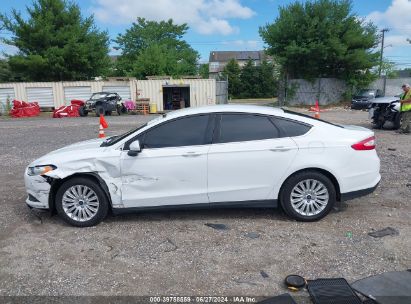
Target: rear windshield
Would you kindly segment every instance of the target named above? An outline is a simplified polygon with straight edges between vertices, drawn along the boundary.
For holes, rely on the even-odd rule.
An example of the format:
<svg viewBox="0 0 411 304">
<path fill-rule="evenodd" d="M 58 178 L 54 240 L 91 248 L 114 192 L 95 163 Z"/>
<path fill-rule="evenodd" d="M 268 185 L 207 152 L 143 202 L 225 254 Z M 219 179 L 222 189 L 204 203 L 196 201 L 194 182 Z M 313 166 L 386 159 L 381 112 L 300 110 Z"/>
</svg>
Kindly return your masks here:
<svg viewBox="0 0 411 304">
<path fill-rule="evenodd" d="M 341 128 L 345 128 L 343 126 L 326 121 L 321 119 L 315 118 L 311 116 L 297 112 L 292 111 L 284 109 L 283 110 L 285 113 L 299 116 L 314 120 L 321 121 L 321 122 Z"/>
</svg>

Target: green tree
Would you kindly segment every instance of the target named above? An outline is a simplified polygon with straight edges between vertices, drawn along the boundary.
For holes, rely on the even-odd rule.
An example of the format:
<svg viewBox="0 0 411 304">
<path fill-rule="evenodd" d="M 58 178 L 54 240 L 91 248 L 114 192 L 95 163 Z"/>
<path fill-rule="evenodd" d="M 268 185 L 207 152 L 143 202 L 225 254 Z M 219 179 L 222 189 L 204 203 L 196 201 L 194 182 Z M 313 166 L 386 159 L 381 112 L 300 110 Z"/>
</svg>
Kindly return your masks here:
<svg viewBox="0 0 411 304">
<path fill-rule="evenodd" d="M 261 65 L 255 68 L 257 68 L 259 72 L 259 80 L 258 84 L 260 87 L 261 98 L 269 98 L 274 97 L 277 93 L 278 81 L 276 77 L 276 70 L 274 64 L 265 60 L 261 63 Z"/>
<path fill-rule="evenodd" d="M 228 81 L 228 93 L 230 98 L 240 97 L 241 87 L 241 82 L 240 77 L 241 71 L 238 63 L 235 59 L 231 59 L 226 65 L 222 73 L 224 81 L 226 78 Z"/>
<path fill-rule="evenodd" d="M 0 59 L 0 82 L 11 82 L 14 80 L 10 68 L 8 61 L 5 59 Z"/>
<path fill-rule="evenodd" d="M 386 75 L 387 78 L 394 78 L 398 77 L 398 74 L 396 70 L 395 69 L 395 63 L 386 59 L 384 59 L 382 63 L 382 67 L 381 69 L 383 74 Z"/>
<path fill-rule="evenodd" d="M 260 28 L 260 35 L 268 46 L 268 53 L 277 57 L 284 70 L 290 77 L 310 79 L 318 77 L 335 77 L 346 80 L 350 85 L 362 86 L 372 80 L 374 76 L 370 71 L 374 66 L 378 65 L 379 52 L 375 50 L 379 40 L 376 27 L 370 23 L 366 23 L 352 13 L 352 0 L 318 0 L 303 3 L 296 2 L 280 8 L 278 18 L 272 23 Z"/>
<path fill-rule="evenodd" d="M 207 63 L 205 64 L 200 64 L 198 72 L 199 76 L 200 76 L 204 79 L 208 79 L 209 77 L 209 64 Z"/>
<path fill-rule="evenodd" d="M 150 75 L 170 75 L 174 76 L 189 75 L 195 75 L 197 72 L 197 61 L 200 55 L 182 38 L 188 29 L 187 24 L 175 25 L 172 20 L 158 22 L 154 21 L 149 21 L 143 18 L 138 18 L 136 23 L 126 30 L 125 34 L 119 34 L 115 41 L 117 44 L 116 49 L 121 50 L 121 55 L 118 59 L 117 64 L 117 74 L 133 76 L 143 78 Z"/>
<path fill-rule="evenodd" d="M 260 69 L 254 65 L 254 63 L 250 58 L 244 66 L 241 71 L 240 77 L 241 85 L 241 89 L 240 98 L 260 98 L 262 95 L 260 82 Z"/>
<path fill-rule="evenodd" d="M 104 75 L 108 69 L 110 61 L 108 56 L 109 44 L 108 33 L 97 30 L 93 17 L 82 18 L 79 6 L 73 3 L 62 0 L 36 0 L 31 7 L 27 7 L 28 20 L 24 19 L 20 12 L 13 10 L 10 16 L 0 14 L 0 20 L 4 28 L 13 34 L 12 38 L 2 40 L 7 44 L 12 45 L 18 48 L 18 53 L 8 57 L 11 70 L 16 77 L 23 81 L 46 81 L 67 80 L 88 79 L 92 77 Z"/>
</svg>

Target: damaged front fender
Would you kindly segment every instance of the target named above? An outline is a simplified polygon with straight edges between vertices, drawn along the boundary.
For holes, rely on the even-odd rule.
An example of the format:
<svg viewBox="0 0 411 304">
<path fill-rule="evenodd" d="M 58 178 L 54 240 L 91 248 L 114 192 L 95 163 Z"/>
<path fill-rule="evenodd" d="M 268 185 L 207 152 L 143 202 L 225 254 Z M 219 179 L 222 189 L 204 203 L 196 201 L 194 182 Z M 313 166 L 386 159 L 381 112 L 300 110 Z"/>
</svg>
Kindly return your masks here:
<svg viewBox="0 0 411 304">
<path fill-rule="evenodd" d="M 53 181 L 49 184 L 43 176 L 29 176 L 25 173 L 27 192 L 43 202 L 44 207 L 41 208 L 51 208 L 54 206 L 49 206 L 49 201 L 53 204 L 54 196 L 56 191 L 62 182 L 72 177 L 80 175 L 88 175 L 98 181 L 107 195 L 111 203 L 113 208 L 123 208 L 121 192 L 122 185 L 120 165 L 120 158 L 121 150 L 106 148 L 102 148 L 98 146 L 97 148 L 82 150 L 83 151 L 63 150 L 59 153 L 53 153 L 46 155 L 29 166 L 38 165 L 46 163 L 55 165 L 57 169 L 48 172 L 44 175 Z"/>
</svg>

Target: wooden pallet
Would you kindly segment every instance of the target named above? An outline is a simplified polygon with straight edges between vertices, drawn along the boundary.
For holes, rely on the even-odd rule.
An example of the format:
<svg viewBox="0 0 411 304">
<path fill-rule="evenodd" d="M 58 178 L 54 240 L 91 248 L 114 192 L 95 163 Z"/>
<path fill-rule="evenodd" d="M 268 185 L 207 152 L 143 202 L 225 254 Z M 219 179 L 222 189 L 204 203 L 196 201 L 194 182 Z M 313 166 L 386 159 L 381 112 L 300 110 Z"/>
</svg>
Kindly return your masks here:
<svg viewBox="0 0 411 304">
<path fill-rule="evenodd" d="M 135 110 L 136 110 L 138 114 L 148 115 L 150 110 L 150 108 L 149 103 L 145 102 L 136 102 L 136 106 Z"/>
</svg>

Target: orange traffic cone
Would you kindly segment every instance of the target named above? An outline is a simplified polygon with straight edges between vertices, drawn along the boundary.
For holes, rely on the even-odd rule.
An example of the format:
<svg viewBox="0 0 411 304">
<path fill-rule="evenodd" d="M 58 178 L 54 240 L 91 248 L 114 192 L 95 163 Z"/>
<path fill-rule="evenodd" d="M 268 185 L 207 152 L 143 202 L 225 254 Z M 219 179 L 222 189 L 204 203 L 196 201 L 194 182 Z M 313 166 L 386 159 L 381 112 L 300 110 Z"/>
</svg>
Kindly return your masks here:
<svg viewBox="0 0 411 304">
<path fill-rule="evenodd" d="M 101 138 L 105 138 L 105 135 L 103 126 L 100 124 L 99 129 L 99 136 L 97 137 Z"/>
<path fill-rule="evenodd" d="M 310 111 L 311 112 L 315 112 L 314 117 L 319 119 L 320 117 L 320 113 L 321 109 L 320 111 L 319 101 L 317 99 L 315 105 L 315 106 L 310 108 L 309 112 Z"/>
<path fill-rule="evenodd" d="M 108 128 L 108 124 L 105 119 L 103 115 L 101 114 L 100 115 L 99 133 L 99 138 L 104 138 L 105 136 L 104 129 L 107 128 Z"/>
<path fill-rule="evenodd" d="M 108 128 L 108 124 L 105 119 L 103 115 L 104 114 L 100 114 L 100 123 L 104 129 L 107 128 Z"/>
<path fill-rule="evenodd" d="M 316 104 L 315 106 L 316 110 L 314 116 L 315 118 L 319 119 L 320 117 L 320 109 L 319 102 L 320 101 L 316 100 Z"/>
</svg>

